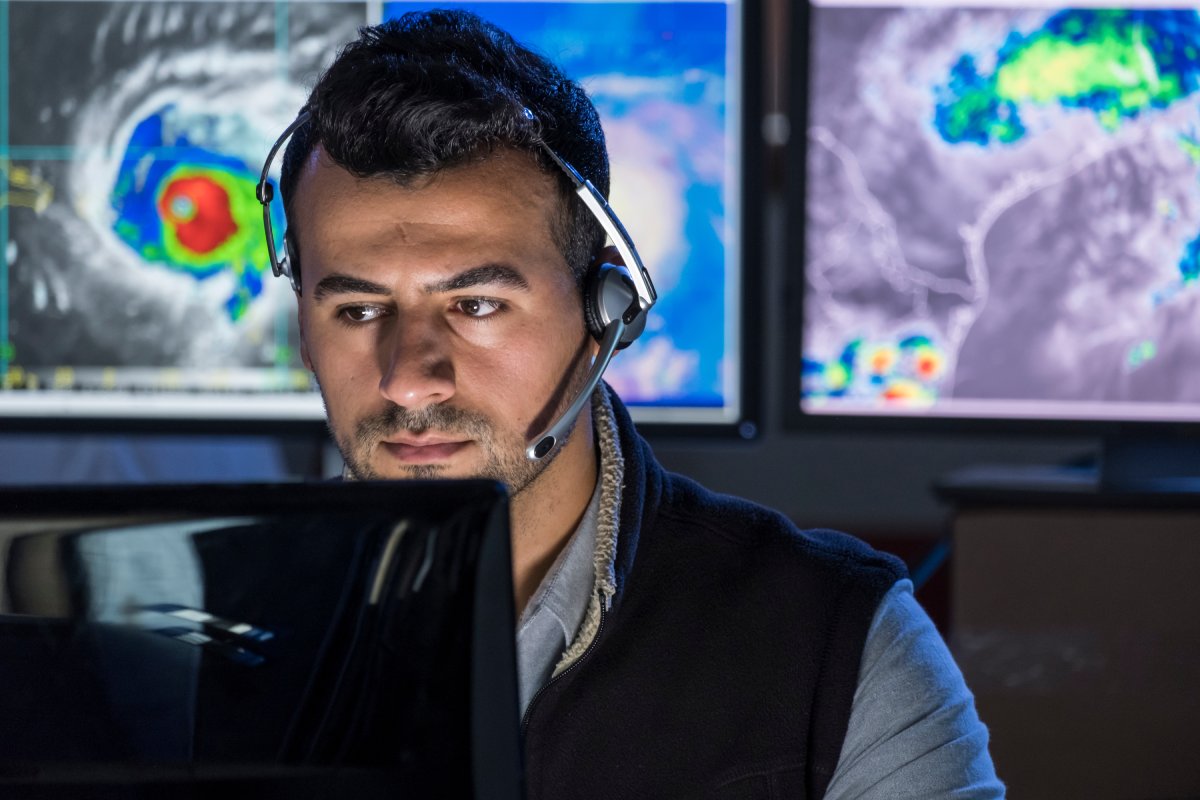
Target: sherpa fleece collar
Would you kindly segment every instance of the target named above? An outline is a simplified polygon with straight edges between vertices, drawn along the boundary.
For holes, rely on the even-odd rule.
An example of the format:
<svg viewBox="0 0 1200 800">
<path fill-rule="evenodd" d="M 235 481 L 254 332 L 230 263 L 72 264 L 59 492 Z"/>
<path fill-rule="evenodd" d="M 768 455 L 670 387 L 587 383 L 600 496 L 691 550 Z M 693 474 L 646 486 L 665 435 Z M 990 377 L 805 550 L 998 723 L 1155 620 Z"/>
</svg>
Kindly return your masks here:
<svg viewBox="0 0 1200 800">
<path fill-rule="evenodd" d="M 610 395 L 611 389 L 605 384 L 600 384 L 592 395 L 591 404 L 594 429 L 600 456 L 600 497 L 593 562 L 595 571 L 594 588 L 586 613 L 574 640 L 564 653 L 552 674 L 557 675 L 574 663 L 582 656 L 598 631 L 602 604 L 606 610 L 610 608 L 616 591 L 615 566 L 624 474 L 624 461 L 617 433 L 617 425 Z"/>
</svg>

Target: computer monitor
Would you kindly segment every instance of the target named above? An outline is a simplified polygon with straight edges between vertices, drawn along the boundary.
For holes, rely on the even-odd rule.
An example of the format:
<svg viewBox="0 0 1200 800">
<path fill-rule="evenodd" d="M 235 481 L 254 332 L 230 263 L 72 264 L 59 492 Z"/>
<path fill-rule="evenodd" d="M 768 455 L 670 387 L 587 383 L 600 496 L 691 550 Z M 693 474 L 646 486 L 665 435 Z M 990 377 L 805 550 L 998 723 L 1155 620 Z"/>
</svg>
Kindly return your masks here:
<svg viewBox="0 0 1200 800">
<path fill-rule="evenodd" d="M 10 202 L 0 205 L 0 238 L 10 241 L 7 260 L 0 260 L 0 423 L 12 428 L 71 420 L 158 420 L 161 428 L 189 420 L 321 422 L 321 399 L 300 360 L 294 298 L 285 280 L 271 279 L 254 183 L 270 145 L 294 117 L 321 70 L 362 25 L 400 14 L 417 4 L 348 2 L 69 3 L 29 0 L 9 5 L 0 38 L 11 57 L 0 60 L 1 112 L 0 143 Z M 613 167 L 612 205 L 632 235 L 660 291 L 644 336 L 618 356 L 606 374 L 641 422 L 730 430 L 755 417 L 746 374 L 747 324 L 743 317 L 753 282 L 743 265 L 757 263 L 757 236 L 743 236 L 743 219 L 758 219 L 756 128 L 759 58 L 753 44 L 758 31 L 756 0 L 581 2 L 477 2 L 465 4 L 556 61 L 592 93 L 606 129 Z"/>
<path fill-rule="evenodd" d="M 789 416 L 795 426 L 881 425 L 912 430 L 1031 430 L 1128 436 L 1196 431 L 1200 418 L 1200 280 L 1200 115 L 1196 110 L 1200 17 L 1194 9 L 1164 6 L 1073 8 L 1033 4 L 895 3 L 884 6 L 848 0 L 819 0 L 794 8 L 793 40 L 788 269 L 793 286 L 788 358 Z"/>
<path fill-rule="evenodd" d="M 490 481 L 419 482 L 0 490 L 0 679 L 7 688 L 0 700 L 0 792 L 37 789 L 40 796 L 111 796 L 123 789 L 144 796 L 175 796 L 190 788 L 255 791 L 254 796 L 522 797 L 507 493 Z"/>
</svg>

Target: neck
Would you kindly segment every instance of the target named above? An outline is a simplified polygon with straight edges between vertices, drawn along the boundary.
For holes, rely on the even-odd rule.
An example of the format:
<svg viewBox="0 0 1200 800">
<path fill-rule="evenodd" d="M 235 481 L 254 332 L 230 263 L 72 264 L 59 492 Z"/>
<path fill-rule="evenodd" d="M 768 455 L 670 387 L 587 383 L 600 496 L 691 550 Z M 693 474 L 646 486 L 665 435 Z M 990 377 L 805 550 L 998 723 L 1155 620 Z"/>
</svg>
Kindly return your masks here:
<svg viewBox="0 0 1200 800">
<path fill-rule="evenodd" d="M 555 459 L 536 480 L 511 500 L 512 537 L 511 541 L 516 612 L 519 616 L 579 524 L 592 496 L 597 478 L 596 449 L 589 407 L 585 407 L 569 439 Z"/>
</svg>

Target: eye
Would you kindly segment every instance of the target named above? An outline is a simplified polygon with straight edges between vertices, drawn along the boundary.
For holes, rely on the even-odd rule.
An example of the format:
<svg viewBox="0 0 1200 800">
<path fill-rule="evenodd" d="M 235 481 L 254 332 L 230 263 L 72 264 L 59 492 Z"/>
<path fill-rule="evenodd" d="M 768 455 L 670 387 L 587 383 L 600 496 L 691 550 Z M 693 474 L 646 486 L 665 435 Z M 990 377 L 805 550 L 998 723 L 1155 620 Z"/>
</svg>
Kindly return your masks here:
<svg viewBox="0 0 1200 800">
<path fill-rule="evenodd" d="M 386 315 L 387 311 L 383 307 L 368 305 L 356 305 L 341 308 L 338 312 L 338 317 L 345 322 L 355 324 L 362 324 L 372 322 Z"/>
<path fill-rule="evenodd" d="M 481 318 L 489 316 L 499 311 L 503 308 L 503 304 L 499 301 L 485 298 L 466 298 L 456 302 L 456 306 L 459 311 L 469 317 L 476 318 Z"/>
</svg>

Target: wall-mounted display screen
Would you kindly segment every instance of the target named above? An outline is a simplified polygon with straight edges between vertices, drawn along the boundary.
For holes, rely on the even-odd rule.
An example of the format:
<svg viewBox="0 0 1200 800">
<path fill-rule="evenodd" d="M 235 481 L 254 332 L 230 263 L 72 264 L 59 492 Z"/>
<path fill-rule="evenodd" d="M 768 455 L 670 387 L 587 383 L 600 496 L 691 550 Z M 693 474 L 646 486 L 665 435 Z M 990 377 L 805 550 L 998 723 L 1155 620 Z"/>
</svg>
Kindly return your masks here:
<svg viewBox="0 0 1200 800">
<path fill-rule="evenodd" d="M 793 349 L 799 411 L 815 416 L 1133 421 L 1200 421 L 1200 13 L 1188 8 L 1075 8 L 933 3 L 884 6 L 823 1 L 807 7 L 807 57 L 792 75 L 808 89 L 801 104 L 805 125 L 793 138 L 803 169 L 803 196 L 791 206 L 793 227 L 803 228 L 790 250 L 792 276 L 801 287 Z"/>
<path fill-rule="evenodd" d="M 254 184 L 269 146 L 297 112 L 321 70 L 360 26 L 415 9 L 451 5 L 472 9 L 559 63 L 591 92 L 607 132 L 613 175 L 611 204 L 632 234 L 661 294 L 644 336 L 615 359 L 606 376 L 644 422 L 730 424 L 743 417 L 741 332 L 742 274 L 741 226 L 743 9 L 740 2 L 486 2 L 462 3 L 244 2 L 102 2 L 15 0 L 1 6 L 0 47 L 8 50 L 0 104 L 0 149 L 7 190 L 0 211 L 0 239 L 7 239 L 7 257 L 0 265 L 0 417 L 323 419 L 320 398 L 300 360 L 293 296 L 285 280 L 271 278 Z"/>
</svg>

